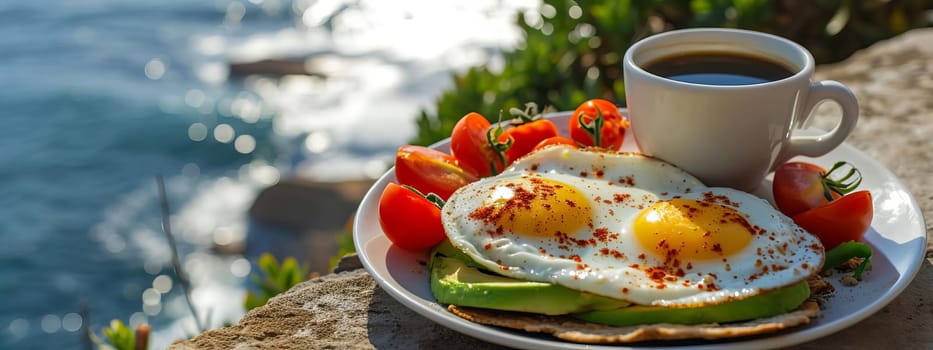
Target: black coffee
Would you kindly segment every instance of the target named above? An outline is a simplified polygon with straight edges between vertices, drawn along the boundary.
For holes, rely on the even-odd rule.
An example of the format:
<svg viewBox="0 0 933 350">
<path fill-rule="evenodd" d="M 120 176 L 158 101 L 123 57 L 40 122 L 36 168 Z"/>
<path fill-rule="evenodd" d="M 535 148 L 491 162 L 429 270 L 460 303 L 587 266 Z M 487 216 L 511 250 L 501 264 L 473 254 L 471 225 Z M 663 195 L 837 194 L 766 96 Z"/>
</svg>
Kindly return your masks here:
<svg viewBox="0 0 933 350">
<path fill-rule="evenodd" d="M 729 53 L 690 53 L 688 54 L 669 56 L 658 59 L 643 66 L 645 70 L 653 74 L 670 79 L 689 83 L 711 85 L 745 85 L 758 84 L 783 79 L 791 76 L 796 72 L 783 64 L 766 58 Z"/>
</svg>

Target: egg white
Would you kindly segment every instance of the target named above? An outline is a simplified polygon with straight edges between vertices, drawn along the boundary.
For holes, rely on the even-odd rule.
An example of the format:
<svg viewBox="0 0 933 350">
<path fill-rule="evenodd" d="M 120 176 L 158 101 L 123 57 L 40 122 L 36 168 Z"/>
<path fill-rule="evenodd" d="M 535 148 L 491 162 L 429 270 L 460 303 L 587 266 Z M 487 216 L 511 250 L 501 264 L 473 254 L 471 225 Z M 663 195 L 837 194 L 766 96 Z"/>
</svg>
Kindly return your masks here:
<svg viewBox="0 0 933 350">
<path fill-rule="evenodd" d="M 691 175 L 669 164 L 640 154 L 577 150 L 566 147 L 551 147 L 523 157 L 498 176 L 483 179 L 458 190 L 449 199 L 442 212 L 442 220 L 450 241 L 479 263 L 503 275 L 525 280 L 554 283 L 578 290 L 629 301 L 636 304 L 681 307 L 715 304 L 748 297 L 797 283 L 814 274 L 822 264 L 823 249 L 818 240 L 763 200 L 746 193 L 726 188 L 708 188 Z M 676 198 L 715 202 L 739 212 L 758 231 L 744 248 L 720 259 L 698 259 L 680 262 L 676 268 L 641 245 L 634 235 L 634 219 L 651 204 Z M 571 186 L 584 195 L 591 208 L 590 226 L 585 226 L 577 232 L 567 232 L 568 240 L 550 236 L 539 237 L 509 232 L 491 235 L 491 224 L 470 215 L 491 201 L 495 187 L 505 184 L 529 187 L 527 180 L 537 178 Z M 662 268 L 667 272 L 662 279 L 645 272 L 652 268 Z M 595 234 L 602 228 L 610 236 Z"/>
</svg>

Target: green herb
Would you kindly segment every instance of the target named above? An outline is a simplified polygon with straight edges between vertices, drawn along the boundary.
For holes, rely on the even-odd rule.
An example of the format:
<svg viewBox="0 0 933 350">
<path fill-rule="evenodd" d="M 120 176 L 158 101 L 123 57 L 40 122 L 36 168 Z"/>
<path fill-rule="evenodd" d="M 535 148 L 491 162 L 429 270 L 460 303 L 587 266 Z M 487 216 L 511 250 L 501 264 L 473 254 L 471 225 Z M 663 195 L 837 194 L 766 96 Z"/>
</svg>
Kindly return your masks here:
<svg viewBox="0 0 933 350">
<path fill-rule="evenodd" d="M 267 252 L 261 256 L 257 263 L 259 269 L 261 273 L 254 273 L 249 276 L 259 289 L 257 293 L 251 291 L 247 292 L 244 303 L 246 310 L 250 310 L 256 307 L 264 305 L 271 298 L 287 290 L 308 278 L 310 271 L 309 266 L 300 266 L 295 258 L 290 257 L 286 258 L 280 265 L 276 258 Z"/>
<path fill-rule="evenodd" d="M 871 260 L 872 250 L 866 243 L 851 241 L 840 244 L 836 247 L 826 252 L 824 264 L 822 271 L 825 272 L 834 268 L 837 266 L 846 262 L 853 258 L 865 258 L 856 268 L 853 272 L 853 277 L 860 281 L 864 271 L 871 266 Z"/>
</svg>

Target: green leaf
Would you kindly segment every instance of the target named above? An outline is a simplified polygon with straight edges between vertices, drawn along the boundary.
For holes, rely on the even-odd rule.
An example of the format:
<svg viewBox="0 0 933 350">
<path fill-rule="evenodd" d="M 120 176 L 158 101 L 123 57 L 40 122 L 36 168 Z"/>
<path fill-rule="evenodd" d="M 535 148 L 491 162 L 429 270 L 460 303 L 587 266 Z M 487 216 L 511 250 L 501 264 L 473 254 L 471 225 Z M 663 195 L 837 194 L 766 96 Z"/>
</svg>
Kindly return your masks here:
<svg viewBox="0 0 933 350">
<path fill-rule="evenodd" d="M 338 250 L 337 254 L 330 259 L 329 264 L 329 271 L 333 271 L 333 270 L 337 265 L 340 259 L 346 255 L 350 254 L 355 252 L 355 247 L 352 236 L 352 227 L 348 226 L 348 228 L 339 234 L 336 239 L 337 241 Z"/>
<path fill-rule="evenodd" d="M 119 350 L 135 350 L 135 332 L 129 328 L 121 321 L 117 319 L 111 321 L 110 326 L 103 329 L 103 333 L 110 344 L 115 348 Z"/>
<path fill-rule="evenodd" d="M 280 265 L 276 258 L 270 254 L 266 253 L 261 256 L 257 262 L 260 271 L 252 273 L 250 278 L 259 289 L 259 292 L 248 292 L 245 297 L 244 302 L 244 307 L 248 310 L 263 305 L 271 298 L 291 288 L 306 279 L 309 274 L 310 270 L 307 265 L 299 265 L 296 259 L 292 257 L 285 258 Z"/>
<path fill-rule="evenodd" d="M 260 306 L 264 305 L 268 299 L 261 298 L 252 292 L 248 291 L 245 297 L 244 304 L 245 309 L 248 311 Z"/>
<path fill-rule="evenodd" d="M 834 15 L 826 25 L 825 28 L 826 33 L 830 36 L 835 36 L 845 27 L 849 20 L 851 14 L 851 10 L 850 1 L 844 1 L 842 7 L 841 5 Z"/>
</svg>

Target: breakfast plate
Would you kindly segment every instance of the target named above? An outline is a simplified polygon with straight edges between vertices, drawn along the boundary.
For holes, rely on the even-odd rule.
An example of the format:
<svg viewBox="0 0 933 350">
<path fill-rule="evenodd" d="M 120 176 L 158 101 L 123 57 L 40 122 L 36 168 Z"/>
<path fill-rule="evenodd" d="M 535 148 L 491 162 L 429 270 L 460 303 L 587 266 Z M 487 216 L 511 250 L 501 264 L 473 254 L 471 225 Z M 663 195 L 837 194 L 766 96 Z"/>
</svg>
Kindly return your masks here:
<svg viewBox="0 0 933 350">
<path fill-rule="evenodd" d="M 870 190 L 873 197 L 874 215 L 871 228 L 863 239 L 873 248 L 872 269 L 857 286 L 842 286 L 837 276 L 826 279 L 836 287 L 836 292 L 825 304 L 820 316 L 808 325 L 770 334 L 712 342 L 703 340 L 612 345 L 599 345 L 571 343 L 548 336 L 477 324 L 461 318 L 447 311 L 446 306 L 435 301 L 430 289 L 427 252 L 410 252 L 394 246 L 382 232 L 378 218 L 378 201 L 387 183 L 396 181 L 392 168 L 378 180 L 363 198 L 354 223 L 353 238 L 357 252 L 364 266 L 381 287 L 402 304 L 423 316 L 444 326 L 467 335 L 493 343 L 519 348 L 550 349 L 578 349 L 668 347 L 691 349 L 736 349 L 784 347 L 813 340 L 849 327 L 880 310 L 902 292 L 914 277 L 922 264 L 926 243 L 925 227 L 919 206 L 902 183 L 880 163 L 850 145 L 844 144 L 822 157 L 797 159 L 829 168 L 835 162 L 844 160 L 861 170 L 863 180 L 860 189 Z M 547 115 L 565 135 L 569 111 Z M 770 179 L 765 179 L 756 196 L 771 200 Z M 621 151 L 637 151 L 637 146 L 629 130 Z M 449 139 L 430 146 L 445 152 L 449 151 Z"/>
</svg>

